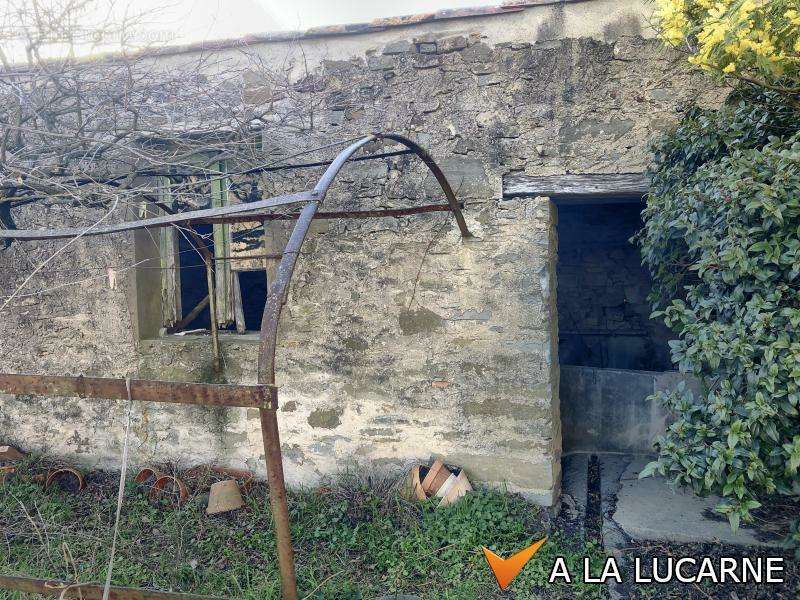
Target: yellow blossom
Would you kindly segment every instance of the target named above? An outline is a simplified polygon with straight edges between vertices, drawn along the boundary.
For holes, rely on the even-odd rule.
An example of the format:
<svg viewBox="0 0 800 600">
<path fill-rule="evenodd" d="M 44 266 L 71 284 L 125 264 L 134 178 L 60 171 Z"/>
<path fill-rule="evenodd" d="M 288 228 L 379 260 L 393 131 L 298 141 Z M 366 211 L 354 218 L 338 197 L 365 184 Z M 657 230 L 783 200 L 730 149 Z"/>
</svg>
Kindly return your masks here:
<svg viewBox="0 0 800 600">
<path fill-rule="evenodd" d="M 790 78 L 800 83 L 800 0 L 656 0 L 656 23 L 659 35 L 667 44 L 689 49 L 689 61 L 702 69 L 719 74 L 732 74 L 767 79 Z"/>
</svg>

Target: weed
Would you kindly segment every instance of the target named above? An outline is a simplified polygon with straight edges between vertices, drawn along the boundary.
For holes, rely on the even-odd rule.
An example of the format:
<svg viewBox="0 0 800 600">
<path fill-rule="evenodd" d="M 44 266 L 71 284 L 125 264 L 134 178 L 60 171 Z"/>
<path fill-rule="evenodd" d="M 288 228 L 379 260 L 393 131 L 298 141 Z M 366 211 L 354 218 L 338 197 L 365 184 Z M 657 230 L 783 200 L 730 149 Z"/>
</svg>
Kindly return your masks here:
<svg viewBox="0 0 800 600">
<path fill-rule="evenodd" d="M 385 478 L 362 478 L 346 475 L 326 487 L 290 493 L 290 515 L 301 595 L 318 600 L 355 600 L 395 592 L 420 595 L 424 599 L 482 600 L 502 597 L 481 553 L 483 545 L 503 555 L 513 553 L 547 534 L 544 510 L 514 495 L 492 490 L 477 490 L 450 507 L 437 510 L 432 502 L 411 503 L 397 495 L 396 488 Z M 128 483 L 114 571 L 114 584 L 250 599 L 279 598 L 279 581 L 267 490 L 259 483 L 248 492 L 244 510 L 212 517 L 205 514 L 205 495 L 197 494 L 181 507 L 149 501 L 146 488 Z M 57 489 L 45 490 L 38 484 L 15 477 L 0 487 L 0 572 L 74 581 L 103 581 L 116 500 L 113 476 L 96 476 L 85 491 L 75 495 Z M 557 532 L 550 532 L 550 539 L 509 588 L 517 599 L 558 598 L 601 598 L 605 588 L 576 582 L 571 585 L 546 583 L 555 556 L 563 555 L 575 573 L 580 573 L 584 553 L 599 563 L 603 552 Z M 0 598 L 18 599 L 22 596 L 0 591 Z"/>
</svg>

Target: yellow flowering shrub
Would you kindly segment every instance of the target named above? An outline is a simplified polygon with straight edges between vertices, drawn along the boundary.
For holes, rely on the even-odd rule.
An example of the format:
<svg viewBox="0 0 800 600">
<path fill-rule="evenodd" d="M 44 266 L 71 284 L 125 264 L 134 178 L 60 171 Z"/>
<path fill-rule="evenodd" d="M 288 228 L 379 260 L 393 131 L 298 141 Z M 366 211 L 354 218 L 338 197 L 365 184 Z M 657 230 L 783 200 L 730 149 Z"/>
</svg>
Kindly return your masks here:
<svg viewBox="0 0 800 600">
<path fill-rule="evenodd" d="M 800 82 L 800 0 L 656 0 L 655 23 L 661 38 L 666 44 L 688 51 L 690 63 L 712 73 L 737 77 L 769 85 L 789 81 L 792 89 Z"/>
</svg>

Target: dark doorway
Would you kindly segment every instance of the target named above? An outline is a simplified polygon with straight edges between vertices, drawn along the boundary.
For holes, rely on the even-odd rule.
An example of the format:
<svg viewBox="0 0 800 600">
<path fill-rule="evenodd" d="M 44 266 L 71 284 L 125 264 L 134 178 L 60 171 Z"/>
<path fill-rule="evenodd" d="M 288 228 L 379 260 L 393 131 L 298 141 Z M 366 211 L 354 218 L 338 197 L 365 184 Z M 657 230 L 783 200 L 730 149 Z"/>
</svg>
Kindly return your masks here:
<svg viewBox="0 0 800 600">
<path fill-rule="evenodd" d="M 557 300 L 559 331 L 559 360 L 562 365 L 638 370 L 663 371 L 672 369 L 667 342 L 672 334 L 662 323 L 649 318 L 651 308 L 647 298 L 651 288 L 650 276 L 642 265 L 638 250 L 629 240 L 642 226 L 641 215 L 643 205 L 638 203 L 558 205 L 558 232 Z"/>
<path fill-rule="evenodd" d="M 650 319 L 651 307 L 647 298 L 651 288 L 651 280 L 641 261 L 638 249 L 628 240 L 642 227 L 641 214 L 643 204 L 636 202 L 611 202 L 607 203 L 557 204 L 558 218 L 557 308 L 559 329 L 560 397 L 564 452 L 603 452 L 646 453 L 652 450 L 652 439 L 663 431 L 664 415 L 658 404 L 646 399 L 666 383 L 680 376 L 672 371 L 668 343 L 672 333 L 659 321 Z"/>
</svg>

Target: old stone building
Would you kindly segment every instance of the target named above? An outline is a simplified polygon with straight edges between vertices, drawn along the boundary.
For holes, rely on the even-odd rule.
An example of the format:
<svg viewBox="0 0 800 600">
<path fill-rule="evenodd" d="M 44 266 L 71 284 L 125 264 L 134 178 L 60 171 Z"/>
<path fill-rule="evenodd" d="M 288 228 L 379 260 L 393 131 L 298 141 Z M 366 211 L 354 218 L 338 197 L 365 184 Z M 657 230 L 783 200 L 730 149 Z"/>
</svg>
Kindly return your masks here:
<svg viewBox="0 0 800 600">
<path fill-rule="evenodd" d="M 311 81 L 303 96 L 313 108 L 313 127 L 280 140 L 287 156 L 310 140 L 345 140 L 374 131 L 400 131 L 431 151 L 455 189 L 474 237 L 463 241 L 449 214 L 315 223 L 302 255 L 282 321 L 278 368 L 281 402 L 279 415 L 288 483 L 307 486 L 356 462 L 397 468 L 435 454 L 466 468 L 474 480 L 507 486 L 547 505 L 558 499 L 561 451 L 601 448 L 642 451 L 664 417 L 643 401 L 643 393 L 671 377 L 665 330 L 648 320 L 647 278 L 628 239 L 637 229 L 642 191 L 641 181 L 648 162 L 648 145 L 689 102 L 715 103 L 721 93 L 654 38 L 648 23 L 652 6 L 644 0 L 536 1 L 495 9 L 454 12 L 358 27 L 322 29 L 298 35 L 270 35 L 162 52 L 156 59 L 175 69 L 185 57 L 207 52 L 223 65 L 247 52 L 272 65 L 287 65 L 297 80 Z M 151 231 L 133 235 L 87 239 L 75 244 L 58 262 L 58 269 L 34 281 L 45 293 L 20 298 L 0 320 L 0 371 L 63 373 L 208 381 L 211 357 L 207 335 L 166 335 L 160 270 L 124 267 L 158 259 L 165 247 Z M 213 462 L 264 471 L 257 411 L 142 404 L 135 408 L 132 461 Z M 120 403 L 0 395 L 0 440 L 31 450 L 51 452 L 88 465 L 112 469 L 118 463 L 124 409 Z M 408 206 L 441 198 L 439 186 L 420 162 L 407 155 L 353 164 L 340 175 L 325 209 Z M 222 334 L 225 381 L 255 382 L 257 335 L 233 331 Z M 0 251 L 2 289 L 12 289 L 56 245 L 42 243 Z M 265 195 L 305 189 L 322 171 L 276 173 L 268 179 Z M 69 224 L 68 209 L 20 210 L 18 225 L 30 228 Z M 238 268 L 243 297 L 264 299 L 264 280 Z M 598 179 L 611 186 L 564 191 L 574 174 L 619 176 Z M 191 307 L 191 260 L 177 247 L 186 309 Z M 268 84 L 255 77 L 242 83 L 247 93 L 269 93 Z M 107 264 L 121 265 L 111 286 L 104 270 Z M 269 234 L 280 241 L 287 228 L 277 223 Z M 627 431 L 611 443 L 603 431 Z M 276 110 L 285 110 L 292 99 L 276 99 Z"/>
</svg>

